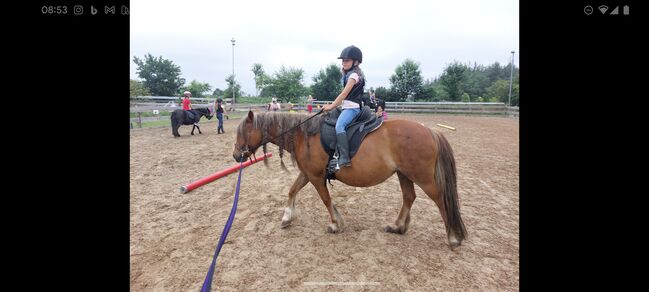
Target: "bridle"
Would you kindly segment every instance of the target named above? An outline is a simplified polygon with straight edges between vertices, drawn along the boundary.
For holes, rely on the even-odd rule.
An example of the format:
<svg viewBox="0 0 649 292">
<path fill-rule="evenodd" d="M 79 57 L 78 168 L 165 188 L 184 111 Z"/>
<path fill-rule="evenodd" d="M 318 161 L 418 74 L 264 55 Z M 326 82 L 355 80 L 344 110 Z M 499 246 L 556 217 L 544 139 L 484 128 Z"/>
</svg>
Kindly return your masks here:
<svg viewBox="0 0 649 292">
<path fill-rule="evenodd" d="M 262 145 L 264 145 L 286 134 L 291 131 L 315 117 L 323 113 L 325 109 L 321 109 L 321 110 L 312 116 L 308 118 L 294 126 L 278 135 L 269 139 L 267 138 L 263 139 L 261 143 L 255 149 Z M 251 131 L 249 131 L 245 137 L 244 135 L 245 144 L 240 147 L 239 150 L 241 153 L 241 157 L 247 154 L 252 161 L 251 155 L 256 161 L 256 157 L 254 152 L 250 151 L 250 147 L 249 144 Z M 264 150 L 264 154 L 266 154 L 265 152 Z"/>
</svg>

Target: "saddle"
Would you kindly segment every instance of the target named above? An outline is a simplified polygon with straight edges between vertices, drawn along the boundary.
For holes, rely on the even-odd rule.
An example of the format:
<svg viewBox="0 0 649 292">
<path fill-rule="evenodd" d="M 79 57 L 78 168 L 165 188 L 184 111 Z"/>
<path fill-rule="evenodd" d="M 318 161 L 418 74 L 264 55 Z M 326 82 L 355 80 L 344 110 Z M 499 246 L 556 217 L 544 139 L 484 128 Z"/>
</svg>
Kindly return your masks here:
<svg viewBox="0 0 649 292">
<path fill-rule="evenodd" d="M 372 110 L 367 106 L 362 106 L 360 113 L 346 126 L 346 132 L 349 143 L 349 152 L 350 160 L 355 155 L 366 135 L 379 128 L 383 122 L 383 118 L 377 118 Z M 321 144 L 329 156 L 330 160 L 334 159 L 334 154 L 336 151 L 337 142 L 335 128 L 336 122 L 341 112 L 340 108 L 337 108 L 329 113 L 329 115 L 324 118 L 324 122 L 320 131 Z M 328 179 L 335 179 L 334 171 L 328 167 Z"/>
<path fill-rule="evenodd" d="M 192 111 L 194 110 L 186 110 L 185 113 L 186 114 L 185 119 L 186 123 L 194 123 L 195 118 L 196 114 Z"/>
</svg>

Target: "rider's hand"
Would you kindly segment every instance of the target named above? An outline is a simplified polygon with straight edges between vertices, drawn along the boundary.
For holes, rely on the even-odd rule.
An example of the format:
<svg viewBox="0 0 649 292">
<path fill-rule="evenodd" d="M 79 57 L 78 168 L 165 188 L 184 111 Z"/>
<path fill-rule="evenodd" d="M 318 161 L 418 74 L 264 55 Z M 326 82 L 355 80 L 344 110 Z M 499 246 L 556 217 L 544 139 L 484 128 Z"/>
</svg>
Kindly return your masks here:
<svg viewBox="0 0 649 292">
<path fill-rule="evenodd" d="M 334 109 L 335 108 L 337 107 L 332 104 L 327 104 L 323 106 L 323 111 L 327 112 Z"/>
</svg>

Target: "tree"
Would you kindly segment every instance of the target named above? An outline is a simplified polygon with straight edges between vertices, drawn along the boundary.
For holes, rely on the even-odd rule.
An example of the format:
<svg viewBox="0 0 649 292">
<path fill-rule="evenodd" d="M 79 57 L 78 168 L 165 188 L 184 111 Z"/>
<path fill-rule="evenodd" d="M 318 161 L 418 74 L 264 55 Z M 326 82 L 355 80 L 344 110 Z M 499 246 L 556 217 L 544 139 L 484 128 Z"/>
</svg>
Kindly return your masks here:
<svg viewBox="0 0 649 292">
<path fill-rule="evenodd" d="M 314 84 L 311 85 L 311 90 L 313 95 L 316 99 L 321 100 L 333 101 L 338 95 L 342 91 L 342 87 L 340 81 L 342 74 L 338 66 L 332 63 L 325 68 L 326 69 L 321 69 L 317 75 L 312 78 Z"/>
<path fill-rule="evenodd" d="M 266 87 L 262 91 L 262 96 L 274 96 L 279 98 L 283 101 L 298 103 L 299 101 L 299 97 L 305 95 L 308 91 L 306 87 L 301 83 L 303 78 L 303 70 L 300 68 L 287 68 L 282 65 L 279 71 L 275 72 L 274 77 L 270 78 Z"/>
<path fill-rule="evenodd" d="M 493 83 L 487 90 L 487 97 L 490 102 L 502 102 L 507 103 L 509 91 L 509 80 L 500 79 Z"/>
<path fill-rule="evenodd" d="M 464 90 L 473 100 L 479 96 L 483 96 L 486 92 L 487 87 L 490 85 L 489 80 L 485 71 L 480 69 L 482 68 L 474 65 L 474 68 L 471 68 L 465 71 L 466 77 L 465 75 Z"/>
<path fill-rule="evenodd" d="M 224 91 L 218 88 L 217 88 L 213 91 L 212 96 L 215 97 L 226 97 Z"/>
<path fill-rule="evenodd" d="M 514 72 L 512 90 L 511 102 L 511 106 L 519 106 L 520 104 L 520 98 L 519 100 L 520 93 L 519 89 L 520 85 L 520 76 L 517 72 L 517 70 L 515 66 L 514 68 Z"/>
<path fill-rule="evenodd" d="M 487 88 L 486 93 L 485 100 L 489 102 L 502 102 L 506 104 L 509 102 L 509 78 L 505 79 L 501 79 L 494 82 L 491 86 Z M 512 106 L 519 106 L 519 75 L 514 75 L 513 80 L 511 102 Z"/>
<path fill-rule="evenodd" d="M 262 64 L 256 63 L 252 66 L 251 70 L 255 76 L 254 81 L 255 79 L 256 95 L 259 96 L 259 94 L 267 84 L 269 80 L 270 79 L 268 75 L 266 75 Z"/>
<path fill-rule="evenodd" d="M 172 61 L 164 59 L 160 55 L 157 59 L 150 54 L 147 54 L 143 61 L 134 55 L 134 61 L 137 66 L 136 72 L 140 78 L 144 79 L 144 84 L 150 91 L 153 95 L 162 96 L 173 96 L 177 94 L 181 86 L 185 83 L 184 79 L 179 77 L 181 72 L 180 67 L 172 63 Z"/>
<path fill-rule="evenodd" d="M 192 80 L 189 86 L 185 86 L 179 91 L 187 91 L 191 92 L 193 97 L 197 97 L 201 98 L 205 96 L 205 92 L 207 92 L 211 90 L 211 86 L 207 83 L 201 83 L 195 80 Z"/>
<path fill-rule="evenodd" d="M 443 74 L 440 78 L 440 82 L 445 90 L 448 94 L 448 98 L 452 101 L 460 101 L 461 97 L 464 92 L 464 83 L 466 79 L 466 72 L 468 69 L 466 65 L 460 64 L 458 62 L 454 62 L 446 67 Z"/>
<path fill-rule="evenodd" d="M 228 83 L 228 87 L 223 91 L 223 94 L 225 98 L 232 98 L 233 94 L 233 89 L 235 98 L 241 96 L 241 94 L 240 90 L 241 86 L 237 83 L 234 77 L 236 77 L 235 76 L 231 74 L 224 80 Z"/>
<path fill-rule="evenodd" d="M 435 91 L 436 95 L 433 100 L 434 102 L 446 101 L 450 100 L 450 96 L 449 94 L 441 83 L 441 81 L 439 81 L 432 86 Z"/>
<path fill-rule="evenodd" d="M 149 90 L 142 82 L 135 80 L 130 79 L 130 97 L 131 99 L 138 96 L 149 96 L 150 94 Z"/>
<path fill-rule="evenodd" d="M 414 99 L 421 97 L 423 89 L 423 79 L 420 72 L 419 65 L 410 59 L 407 59 L 395 69 L 395 74 L 390 77 L 391 89 L 394 97 L 396 97 L 397 101 L 404 101 L 409 98 Z"/>
<path fill-rule="evenodd" d="M 393 101 L 397 100 L 394 97 L 392 91 L 384 87 L 380 86 L 376 88 L 375 93 L 376 98 L 383 99 L 381 100 L 388 101 Z"/>
<path fill-rule="evenodd" d="M 420 99 L 422 101 L 434 101 L 438 98 L 438 94 L 435 86 L 434 81 L 428 80 L 426 80 L 423 85 L 422 88 L 422 93 Z"/>
</svg>

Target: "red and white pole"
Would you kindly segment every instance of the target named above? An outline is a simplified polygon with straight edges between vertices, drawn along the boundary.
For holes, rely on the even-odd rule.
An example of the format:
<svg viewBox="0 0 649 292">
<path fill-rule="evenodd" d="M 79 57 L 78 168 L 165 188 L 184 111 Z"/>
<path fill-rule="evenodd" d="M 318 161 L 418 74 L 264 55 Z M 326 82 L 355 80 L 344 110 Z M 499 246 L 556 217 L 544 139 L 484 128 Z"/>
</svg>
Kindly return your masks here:
<svg viewBox="0 0 649 292">
<path fill-rule="evenodd" d="M 215 173 L 206 177 L 200 179 L 187 185 L 181 186 L 180 190 L 182 194 L 186 193 L 201 186 L 216 180 L 229 174 L 239 170 L 240 167 L 246 167 L 257 162 L 262 161 L 266 158 L 272 156 L 272 153 L 266 153 L 265 155 L 260 157 L 255 160 L 254 159 L 250 159 L 243 163 L 242 165 L 240 164 L 235 165 L 229 168 Z"/>
</svg>

